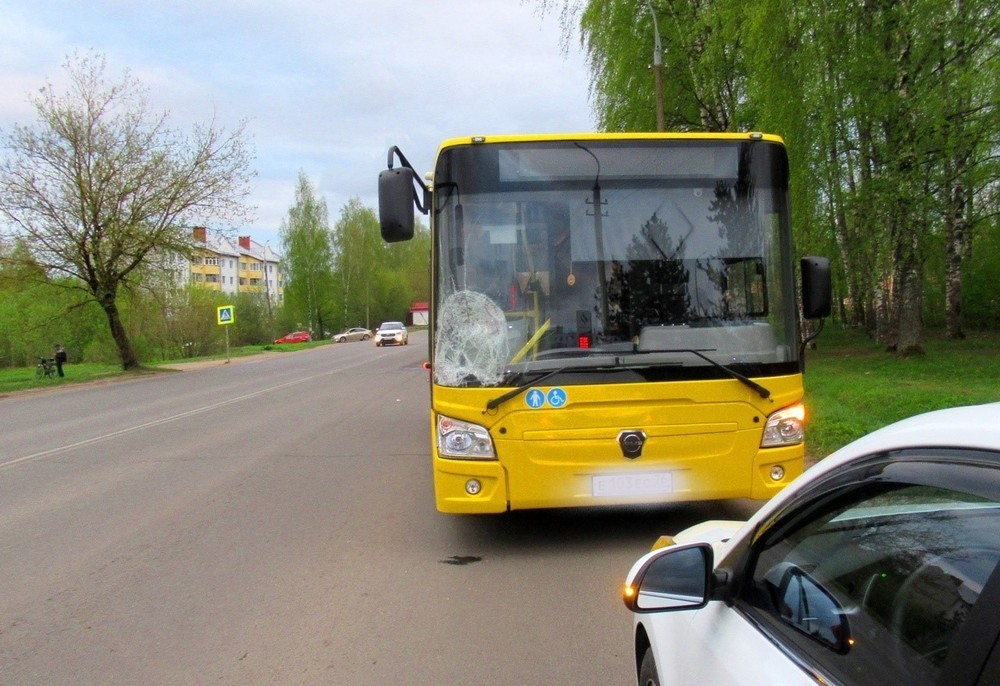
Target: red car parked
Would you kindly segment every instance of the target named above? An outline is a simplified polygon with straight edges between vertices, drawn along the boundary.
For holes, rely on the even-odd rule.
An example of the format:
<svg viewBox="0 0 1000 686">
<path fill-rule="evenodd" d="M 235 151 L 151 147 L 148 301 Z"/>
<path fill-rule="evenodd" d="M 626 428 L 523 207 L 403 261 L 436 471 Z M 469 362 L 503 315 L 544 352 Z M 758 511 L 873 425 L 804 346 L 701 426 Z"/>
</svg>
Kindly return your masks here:
<svg viewBox="0 0 1000 686">
<path fill-rule="evenodd" d="M 310 334 L 305 331 L 296 331 L 288 334 L 274 341 L 275 344 L 288 343 L 295 343 L 310 342 L 312 339 Z"/>
</svg>

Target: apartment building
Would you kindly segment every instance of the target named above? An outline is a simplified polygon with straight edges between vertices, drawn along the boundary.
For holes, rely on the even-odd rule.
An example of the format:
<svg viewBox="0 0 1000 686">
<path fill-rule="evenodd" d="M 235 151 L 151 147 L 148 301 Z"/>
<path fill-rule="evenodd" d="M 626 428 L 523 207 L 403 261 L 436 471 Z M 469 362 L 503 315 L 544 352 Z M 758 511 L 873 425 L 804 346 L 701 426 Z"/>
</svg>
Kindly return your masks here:
<svg viewBox="0 0 1000 686">
<path fill-rule="evenodd" d="M 264 293 L 273 304 L 283 303 L 284 280 L 280 268 L 280 256 L 267 244 L 262 245 L 248 236 L 239 236 L 236 243 L 220 235 L 210 235 L 206 227 L 194 227 L 193 234 L 198 249 L 179 276 L 185 282 L 226 293 Z"/>
</svg>

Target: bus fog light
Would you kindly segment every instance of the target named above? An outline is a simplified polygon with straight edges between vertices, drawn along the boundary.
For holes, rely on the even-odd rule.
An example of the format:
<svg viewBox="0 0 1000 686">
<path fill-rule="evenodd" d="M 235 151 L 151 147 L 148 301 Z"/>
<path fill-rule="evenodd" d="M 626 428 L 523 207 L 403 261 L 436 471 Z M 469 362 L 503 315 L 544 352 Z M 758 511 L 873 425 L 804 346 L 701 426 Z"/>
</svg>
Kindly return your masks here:
<svg viewBox="0 0 1000 686">
<path fill-rule="evenodd" d="M 785 475 L 785 471 L 782 465 L 773 465 L 770 470 L 770 478 L 774 481 L 781 481 Z"/>
<path fill-rule="evenodd" d="M 480 481 L 476 479 L 471 479 L 466 482 L 465 487 L 466 492 L 470 495 L 476 495 L 480 493 L 482 489 L 482 486 Z"/>
</svg>

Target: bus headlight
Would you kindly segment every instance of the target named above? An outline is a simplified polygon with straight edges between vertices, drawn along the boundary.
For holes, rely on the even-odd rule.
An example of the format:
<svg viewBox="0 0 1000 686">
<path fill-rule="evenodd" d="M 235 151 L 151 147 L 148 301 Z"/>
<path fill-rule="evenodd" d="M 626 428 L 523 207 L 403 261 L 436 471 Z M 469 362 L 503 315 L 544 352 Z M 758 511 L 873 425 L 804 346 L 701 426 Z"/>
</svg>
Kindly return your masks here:
<svg viewBox="0 0 1000 686">
<path fill-rule="evenodd" d="M 790 445 L 801 443 L 804 439 L 804 405 L 797 404 L 778 411 L 769 416 L 765 426 L 761 443 L 762 448 Z"/>
<path fill-rule="evenodd" d="M 496 459 L 493 443 L 488 431 L 484 427 L 443 416 L 438 416 L 437 425 L 437 445 L 440 456 L 456 459 L 481 460 L 491 460 Z"/>
</svg>

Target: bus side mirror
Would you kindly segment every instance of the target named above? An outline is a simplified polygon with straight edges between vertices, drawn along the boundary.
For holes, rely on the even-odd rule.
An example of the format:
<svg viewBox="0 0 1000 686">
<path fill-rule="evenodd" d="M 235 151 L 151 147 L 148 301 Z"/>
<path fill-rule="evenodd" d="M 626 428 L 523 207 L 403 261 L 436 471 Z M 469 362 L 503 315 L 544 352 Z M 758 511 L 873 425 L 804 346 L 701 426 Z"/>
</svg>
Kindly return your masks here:
<svg viewBox="0 0 1000 686">
<path fill-rule="evenodd" d="M 415 172 L 406 166 L 398 168 L 382 170 L 379 175 L 378 183 L 380 228 L 383 240 L 390 243 L 413 239 L 414 232 L 414 188 Z"/>
<path fill-rule="evenodd" d="M 803 318 L 808 319 L 827 318 L 831 312 L 831 295 L 832 291 L 830 265 L 829 259 L 824 257 L 806 256 L 801 259 L 802 297 Z"/>
</svg>

